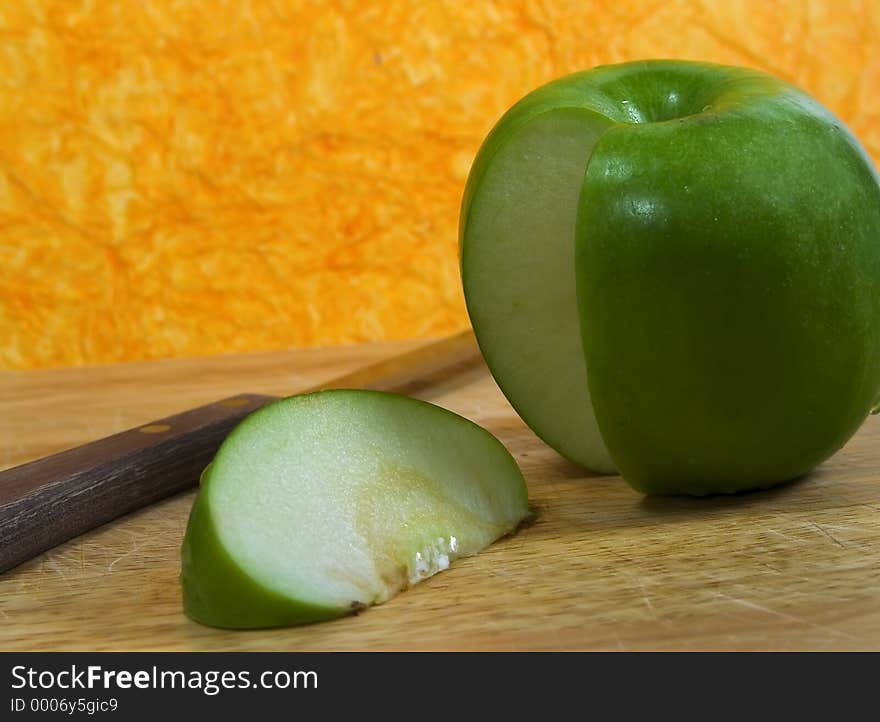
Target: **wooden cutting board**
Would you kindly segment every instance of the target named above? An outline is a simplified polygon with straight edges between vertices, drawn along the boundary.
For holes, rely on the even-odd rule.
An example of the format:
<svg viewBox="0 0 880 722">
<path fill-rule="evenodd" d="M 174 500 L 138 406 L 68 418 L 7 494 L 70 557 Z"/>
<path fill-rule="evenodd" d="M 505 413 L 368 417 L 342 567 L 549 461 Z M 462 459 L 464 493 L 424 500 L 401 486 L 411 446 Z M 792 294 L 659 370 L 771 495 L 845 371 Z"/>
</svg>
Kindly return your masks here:
<svg viewBox="0 0 880 722">
<path fill-rule="evenodd" d="M 179 548 L 194 492 L 185 493 L 92 531 L 0 576 L 0 650 L 419 650 L 720 649 L 880 649 L 880 419 L 871 418 L 849 445 L 807 479 L 772 491 L 709 499 L 648 499 L 636 493 L 617 477 L 593 477 L 560 458 L 523 426 L 482 366 L 437 379 L 417 395 L 470 417 L 499 436 L 521 464 L 540 515 L 536 524 L 360 616 L 301 628 L 241 632 L 214 630 L 192 622 L 182 615 L 179 582 Z M 243 391 L 284 395 L 421 345 L 415 341 L 47 371 L 0 373 L 0 469 Z"/>
</svg>

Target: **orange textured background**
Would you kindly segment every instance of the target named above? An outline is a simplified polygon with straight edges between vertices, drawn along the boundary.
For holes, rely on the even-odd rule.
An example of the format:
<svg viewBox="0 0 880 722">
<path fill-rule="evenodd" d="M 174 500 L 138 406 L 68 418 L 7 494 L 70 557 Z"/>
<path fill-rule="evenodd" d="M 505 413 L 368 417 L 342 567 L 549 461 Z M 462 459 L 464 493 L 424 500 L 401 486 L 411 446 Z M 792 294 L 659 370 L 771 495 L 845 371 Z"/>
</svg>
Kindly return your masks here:
<svg viewBox="0 0 880 722">
<path fill-rule="evenodd" d="M 880 10 L 875 0 L 754 1 L 560 0 L 501 2 L 418 2 L 371 0 L 326 3 L 277 0 L 226 2 L 15 0 L 0 8 L 0 368 L 27 368 L 443 334 L 467 325 L 457 268 L 457 214 L 466 173 L 482 138 L 503 111 L 524 93 L 555 76 L 599 64 L 646 57 L 679 57 L 758 66 L 798 83 L 836 111 L 863 141 L 876 160 L 880 157 Z"/>
</svg>

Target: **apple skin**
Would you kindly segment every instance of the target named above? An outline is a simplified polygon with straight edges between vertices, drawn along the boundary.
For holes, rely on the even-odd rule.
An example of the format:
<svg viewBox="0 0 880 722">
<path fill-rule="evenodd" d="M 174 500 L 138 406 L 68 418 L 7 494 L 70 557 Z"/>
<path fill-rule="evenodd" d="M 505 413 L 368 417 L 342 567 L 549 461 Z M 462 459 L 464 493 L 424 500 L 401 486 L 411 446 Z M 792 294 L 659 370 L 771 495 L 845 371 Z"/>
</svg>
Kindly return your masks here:
<svg viewBox="0 0 880 722">
<path fill-rule="evenodd" d="M 627 67 L 608 92 L 627 87 L 628 105 L 649 122 L 615 126 L 604 133 L 594 148 L 581 193 L 576 234 L 576 272 L 586 364 L 596 417 L 612 458 L 630 484 L 644 492 L 702 494 L 765 487 L 801 476 L 837 451 L 864 422 L 880 387 L 880 182 L 866 153 L 838 119 L 799 89 L 752 71 L 662 62 L 650 67 Z M 664 106 L 662 98 L 677 95 L 679 107 Z"/>
<path fill-rule="evenodd" d="M 581 330 L 590 394 L 599 430 L 616 467 L 633 487 L 645 493 L 706 495 L 768 487 L 801 476 L 832 455 L 851 437 L 871 410 L 880 388 L 880 180 L 866 152 L 839 119 L 800 89 L 756 70 L 689 62 L 657 60 L 606 66 L 564 77 L 529 94 L 504 116 L 479 152 L 463 202 L 462 229 L 466 225 L 474 189 L 496 149 L 539 114 L 577 106 L 608 120 L 592 149 L 581 191 L 573 249 Z"/>
</svg>

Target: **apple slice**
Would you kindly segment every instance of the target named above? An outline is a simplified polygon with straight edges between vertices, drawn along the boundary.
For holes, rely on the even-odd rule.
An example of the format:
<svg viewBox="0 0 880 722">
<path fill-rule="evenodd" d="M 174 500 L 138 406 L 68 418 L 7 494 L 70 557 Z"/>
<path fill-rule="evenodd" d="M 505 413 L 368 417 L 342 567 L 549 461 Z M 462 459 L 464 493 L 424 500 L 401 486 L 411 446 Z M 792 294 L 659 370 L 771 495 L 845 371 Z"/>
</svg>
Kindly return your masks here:
<svg viewBox="0 0 880 722">
<path fill-rule="evenodd" d="M 570 107 L 535 111 L 532 107 L 512 109 L 517 116 L 513 129 L 488 141 L 474 164 L 462 209 L 461 258 L 463 284 L 469 314 L 482 352 L 499 386 L 519 415 L 544 441 L 571 460 L 597 472 L 610 473 L 615 469 L 600 433 L 590 399 L 576 300 L 574 241 L 579 195 L 592 147 L 611 120 L 587 109 Z"/>
<path fill-rule="evenodd" d="M 217 627 L 250 628 L 299 624 L 341 616 L 385 601 L 402 590 L 448 567 L 455 558 L 477 553 L 498 538 L 513 531 L 528 513 L 526 487 L 518 466 L 502 444 L 487 431 L 455 414 L 427 403 L 384 392 L 337 390 L 292 397 L 271 404 L 250 415 L 227 438 L 203 476 L 202 488 L 193 508 L 182 549 L 182 580 L 185 613 L 198 621 Z"/>
</svg>

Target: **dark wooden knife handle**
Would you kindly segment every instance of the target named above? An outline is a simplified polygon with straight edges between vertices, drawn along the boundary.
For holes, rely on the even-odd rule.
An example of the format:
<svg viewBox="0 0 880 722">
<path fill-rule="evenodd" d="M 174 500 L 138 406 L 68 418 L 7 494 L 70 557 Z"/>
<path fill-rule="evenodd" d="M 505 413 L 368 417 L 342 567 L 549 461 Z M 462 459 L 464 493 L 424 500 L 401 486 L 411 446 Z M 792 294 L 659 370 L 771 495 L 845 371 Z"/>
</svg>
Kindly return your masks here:
<svg viewBox="0 0 880 722">
<path fill-rule="evenodd" d="M 243 394 L 173 416 L 0 472 L 0 573 L 75 536 L 131 511 L 193 486 L 225 437 L 247 414 L 275 399 L 271 396 Z"/>
</svg>

